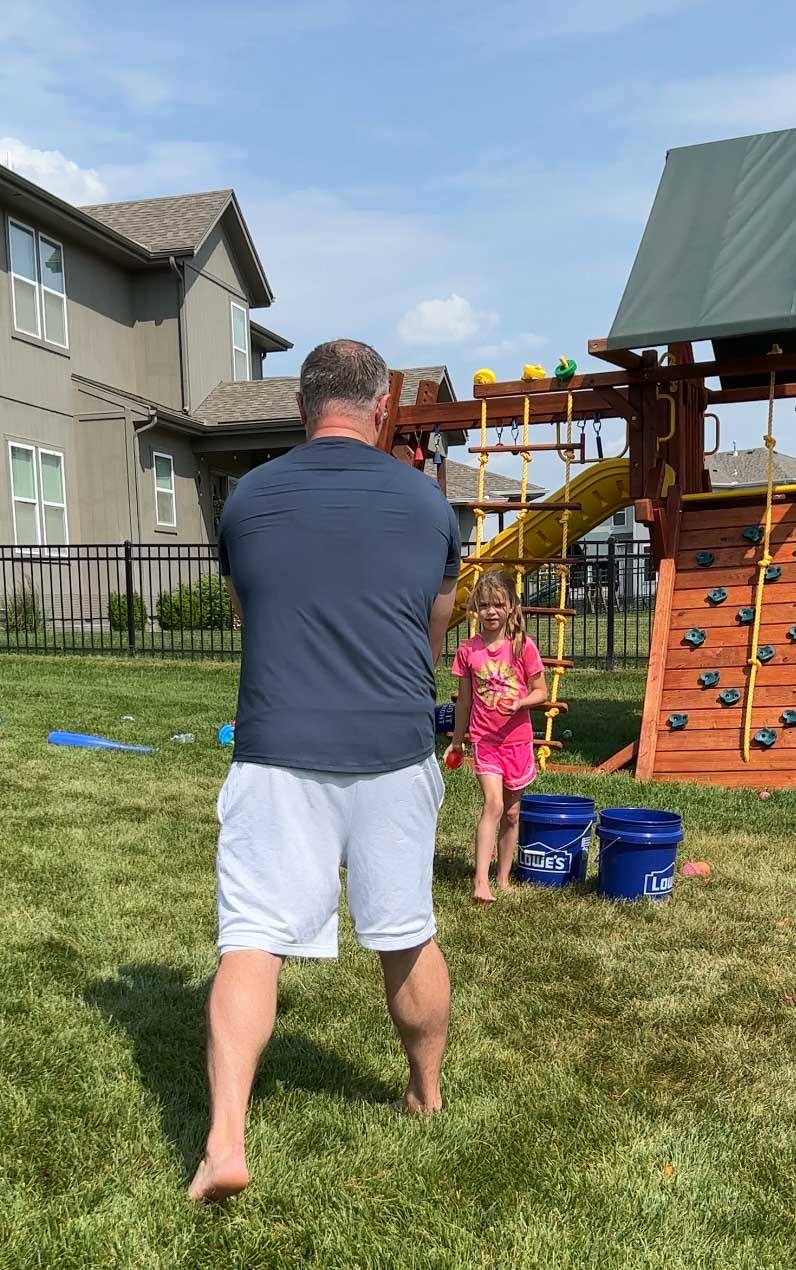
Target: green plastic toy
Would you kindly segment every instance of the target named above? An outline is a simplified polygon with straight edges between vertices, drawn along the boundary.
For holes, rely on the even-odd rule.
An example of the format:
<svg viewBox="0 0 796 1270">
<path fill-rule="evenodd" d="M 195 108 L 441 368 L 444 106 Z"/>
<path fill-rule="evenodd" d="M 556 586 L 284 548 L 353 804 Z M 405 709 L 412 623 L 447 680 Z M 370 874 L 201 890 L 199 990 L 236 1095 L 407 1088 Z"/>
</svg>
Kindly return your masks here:
<svg viewBox="0 0 796 1270">
<path fill-rule="evenodd" d="M 719 587 L 708 592 L 706 597 L 709 602 L 714 605 L 718 605 L 724 602 L 727 598 L 727 592 L 725 588 Z"/>
<path fill-rule="evenodd" d="M 698 647 L 705 643 L 706 637 L 706 631 L 701 628 L 692 628 L 685 632 L 684 641 L 694 647 Z"/>
<path fill-rule="evenodd" d="M 743 538 L 747 541 L 755 545 L 759 544 L 763 540 L 764 532 L 762 527 L 758 525 L 744 527 L 743 534 Z"/>
<path fill-rule="evenodd" d="M 709 551 L 698 551 L 695 558 L 697 565 L 701 567 L 709 567 L 715 562 L 715 554 Z"/>
<path fill-rule="evenodd" d="M 668 716 L 667 722 L 672 730 L 682 730 L 687 726 L 688 720 L 688 715 L 681 713 L 673 713 Z"/>
<path fill-rule="evenodd" d="M 767 748 L 769 748 L 775 744 L 777 737 L 775 730 L 768 728 L 762 728 L 755 733 L 753 738 L 755 742 Z"/>
<path fill-rule="evenodd" d="M 755 609 L 752 607 L 743 607 L 737 611 L 737 620 L 741 625 L 745 625 L 753 623 L 755 615 Z"/>
<path fill-rule="evenodd" d="M 561 381 L 566 381 L 570 379 L 575 375 L 577 368 L 576 362 L 572 359 L 562 357 L 555 369 L 554 373 L 556 378 Z"/>
<path fill-rule="evenodd" d="M 698 681 L 702 687 L 709 688 L 718 685 L 720 678 L 720 671 L 704 671 L 699 677 Z"/>
<path fill-rule="evenodd" d="M 737 704 L 740 699 L 741 694 L 739 689 L 735 688 L 726 688 L 719 695 L 719 700 L 723 706 L 731 706 Z"/>
</svg>

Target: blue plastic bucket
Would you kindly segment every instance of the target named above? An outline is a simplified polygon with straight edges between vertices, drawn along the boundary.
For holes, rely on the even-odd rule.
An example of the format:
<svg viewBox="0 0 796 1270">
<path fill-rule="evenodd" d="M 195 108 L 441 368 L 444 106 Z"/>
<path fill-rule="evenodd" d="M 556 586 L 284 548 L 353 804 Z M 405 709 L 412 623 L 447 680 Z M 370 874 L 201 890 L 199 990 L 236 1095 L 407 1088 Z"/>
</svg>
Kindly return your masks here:
<svg viewBox="0 0 796 1270">
<path fill-rule="evenodd" d="M 650 809 L 621 807 L 604 809 L 601 813 L 597 831 L 599 842 L 598 893 L 610 899 L 633 901 L 645 898 L 660 900 L 669 898 L 674 885 L 677 848 L 684 838 L 680 814 Z"/>
<path fill-rule="evenodd" d="M 516 875 L 519 882 L 557 888 L 585 880 L 595 809 L 594 800 L 585 797 L 553 795 L 526 795 L 521 800 L 519 838 Z"/>
</svg>

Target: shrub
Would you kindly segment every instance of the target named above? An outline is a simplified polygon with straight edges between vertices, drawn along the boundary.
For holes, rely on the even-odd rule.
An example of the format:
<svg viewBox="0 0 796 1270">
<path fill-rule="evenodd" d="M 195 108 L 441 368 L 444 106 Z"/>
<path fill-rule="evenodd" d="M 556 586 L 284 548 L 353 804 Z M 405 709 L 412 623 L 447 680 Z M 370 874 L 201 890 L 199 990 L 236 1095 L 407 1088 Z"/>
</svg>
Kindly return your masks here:
<svg viewBox="0 0 796 1270">
<path fill-rule="evenodd" d="M 112 630 L 126 632 L 128 627 L 128 607 L 126 594 L 115 592 L 110 595 L 108 605 L 108 618 Z M 138 592 L 134 592 L 132 597 L 134 622 L 135 628 L 140 630 L 144 629 L 148 616 L 147 610 L 141 596 Z"/>
<path fill-rule="evenodd" d="M 230 597 L 222 579 L 216 576 L 205 576 L 192 585 L 185 583 L 171 592 L 162 592 L 157 601 L 157 616 L 162 630 L 232 629 L 233 613 Z"/>
<path fill-rule="evenodd" d="M 4 623 L 10 633 L 33 633 L 42 625 L 44 618 L 44 611 L 40 596 L 32 581 L 24 576 L 16 580 L 16 586 L 7 591 Z"/>
</svg>

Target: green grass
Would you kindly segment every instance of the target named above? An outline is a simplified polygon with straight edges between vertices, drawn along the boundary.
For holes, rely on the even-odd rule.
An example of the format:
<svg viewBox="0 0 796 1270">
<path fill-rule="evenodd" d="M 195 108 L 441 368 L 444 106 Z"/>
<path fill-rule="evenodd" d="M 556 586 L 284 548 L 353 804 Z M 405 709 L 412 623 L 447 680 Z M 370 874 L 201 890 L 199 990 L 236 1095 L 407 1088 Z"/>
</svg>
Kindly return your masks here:
<svg viewBox="0 0 796 1270">
<path fill-rule="evenodd" d="M 793 834 L 796 797 L 782 793 L 763 804 L 751 794 L 678 786 L 637 787 L 627 777 L 546 777 L 545 788 L 593 793 L 602 805 L 639 801 L 682 810 L 689 856 L 712 862 L 710 883 L 679 881 L 668 905 L 614 906 L 585 891 L 521 890 L 482 913 L 468 900 L 470 845 L 478 801 L 472 777 L 451 774 L 439 838 L 436 886 L 441 938 L 452 968 L 454 1008 L 441 1118 L 426 1123 L 395 1117 L 386 1105 L 401 1089 L 404 1060 L 384 1017 L 377 964 L 344 930 L 339 964 L 291 963 L 284 973 L 277 1029 L 257 1083 L 250 1119 L 251 1189 L 223 1210 L 195 1210 L 182 1196 L 206 1128 L 202 1009 L 214 961 L 214 800 L 230 756 L 214 742 L 215 727 L 234 715 L 236 668 L 219 664 L 0 658 L 4 808 L 0 874 L 0 1266 L 2 1270 L 339 1268 L 368 1270 L 511 1267 L 778 1270 L 793 1264 L 796 1241 L 796 1019 L 786 1000 L 795 992 Z M 640 701 L 641 677 L 579 672 L 566 681 L 575 758 L 597 759 L 631 736 Z M 151 758 L 47 748 L 52 727 L 95 731 L 162 746 Z M 170 745 L 171 734 L 194 731 L 195 746 Z"/>
</svg>

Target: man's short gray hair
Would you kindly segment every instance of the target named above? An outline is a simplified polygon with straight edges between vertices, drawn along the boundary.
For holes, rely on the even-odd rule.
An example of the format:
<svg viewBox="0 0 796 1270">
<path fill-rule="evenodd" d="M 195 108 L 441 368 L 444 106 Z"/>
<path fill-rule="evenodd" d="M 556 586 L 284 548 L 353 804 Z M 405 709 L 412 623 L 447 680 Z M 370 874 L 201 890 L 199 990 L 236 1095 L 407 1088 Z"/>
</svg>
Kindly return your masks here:
<svg viewBox="0 0 796 1270">
<path fill-rule="evenodd" d="M 312 431 L 318 424 L 324 413 L 334 404 L 342 413 L 361 414 L 374 410 L 377 400 L 388 391 L 389 377 L 385 361 L 371 346 L 353 340 L 341 339 L 321 344 L 311 351 L 305 359 L 300 371 L 300 392 L 302 397 L 308 431 Z"/>
</svg>

